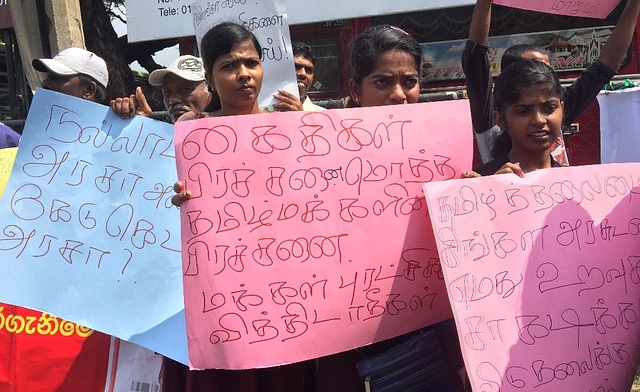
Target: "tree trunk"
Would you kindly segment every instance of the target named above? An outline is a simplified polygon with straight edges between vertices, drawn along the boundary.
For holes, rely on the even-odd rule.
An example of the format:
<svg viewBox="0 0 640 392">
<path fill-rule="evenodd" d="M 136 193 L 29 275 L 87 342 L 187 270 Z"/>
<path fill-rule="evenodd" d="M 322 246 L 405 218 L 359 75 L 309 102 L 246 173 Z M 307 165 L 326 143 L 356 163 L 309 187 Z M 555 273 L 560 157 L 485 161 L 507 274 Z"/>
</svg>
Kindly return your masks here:
<svg viewBox="0 0 640 392">
<path fill-rule="evenodd" d="M 125 49 L 120 42 L 114 29 L 104 4 L 102 0 L 81 0 L 80 3 L 86 48 L 103 58 L 107 64 L 109 75 L 109 81 L 106 94 L 108 100 L 128 95 L 133 93 L 136 87 L 131 70 L 124 55 Z"/>
</svg>

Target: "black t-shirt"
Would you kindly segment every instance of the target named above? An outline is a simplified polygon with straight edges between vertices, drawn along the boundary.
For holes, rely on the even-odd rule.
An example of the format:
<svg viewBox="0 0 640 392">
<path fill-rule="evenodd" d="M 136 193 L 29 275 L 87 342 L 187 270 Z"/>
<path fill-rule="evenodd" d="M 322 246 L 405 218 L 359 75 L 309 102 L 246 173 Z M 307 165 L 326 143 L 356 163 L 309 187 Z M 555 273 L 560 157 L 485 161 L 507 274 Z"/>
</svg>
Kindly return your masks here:
<svg viewBox="0 0 640 392">
<path fill-rule="evenodd" d="M 495 174 L 502 166 L 510 161 L 506 153 L 501 156 L 485 164 L 473 169 L 476 172 L 482 176 L 486 176 Z M 560 164 L 551 157 L 551 167 L 561 167 L 562 165 Z"/>
</svg>

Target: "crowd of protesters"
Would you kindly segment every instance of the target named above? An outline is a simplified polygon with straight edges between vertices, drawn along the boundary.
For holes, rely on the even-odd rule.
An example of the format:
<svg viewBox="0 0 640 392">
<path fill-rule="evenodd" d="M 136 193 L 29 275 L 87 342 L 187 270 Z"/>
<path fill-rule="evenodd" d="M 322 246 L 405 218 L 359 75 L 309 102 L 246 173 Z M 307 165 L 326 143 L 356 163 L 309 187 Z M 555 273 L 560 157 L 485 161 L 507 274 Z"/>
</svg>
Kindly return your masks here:
<svg viewBox="0 0 640 392">
<path fill-rule="evenodd" d="M 488 39 L 491 19 L 491 0 L 478 0 L 474 10 L 469 35 L 462 58 L 471 110 L 473 131 L 477 134 L 484 165 L 465 171 L 464 178 L 506 173 L 523 176 L 532 171 L 566 164 L 561 133 L 587 106 L 604 85 L 616 74 L 631 41 L 640 9 L 640 0 L 629 0 L 617 25 L 603 48 L 599 58 L 568 89 L 562 87 L 543 49 L 535 46 L 516 46 L 506 51 L 501 63 L 502 71 L 494 86 L 490 71 Z M 166 358 L 163 365 L 162 386 L 164 392 L 236 391 L 243 392 L 292 391 L 299 392 L 383 390 L 385 382 L 369 378 L 366 385 L 357 365 L 368 357 L 392 355 L 390 350 L 419 339 L 424 343 L 409 371 L 418 367 L 430 369 L 414 377 L 407 377 L 394 386 L 394 391 L 464 391 L 469 389 L 454 322 L 450 319 L 417 331 L 359 349 L 303 362 L 269 368 L 238 371 L 213 369 L 197 371 Z M 226 22 L 210 28 L 201 41 L 201 58 L 182 54 L 169 67 L 152 71 L 148 83 L 161 88 L 164 106 L 172 122 L 231 115 L 264 115 L 267 111 L 259 106 L 258 99 L 264 77 L 261 60 L 262 49 L 254 34 L 242 25 Z M 368 28 L 353 40 L 349 59 L 350 71 L 348 107 L 367 107 L 417 103 L 419 95 L 423 53 L 416 39 L 401 29 L 387 24 Z M 105 62 L 95 54 L 80 48 L 68 48 L 50 59 L 36 59 L 31 66 L 47 75 L 41 87 L 80 98 L 108 105 L 119 117 L 127 119 L 135 115 L 149 116 L 152 111 L 140 87 L 129 96 L 105 102 L 105 90 L 109 80 Z M 273 96 L 279 101 L 272 108 L 277 111 L 312 111 L 325 109 L 312 102 L 309 92 L 313 82 L 316 64 L 313 49 L 303 42 L 293 42 L 293 52 L 299 97 L 282 90 Z M 18 146 L 19 135 L 5 126 L 0 126 L 0 148 Z M 178 206 L 190 197 L 190 191 L 177 181 L 172 202 Z"/>
</svg>

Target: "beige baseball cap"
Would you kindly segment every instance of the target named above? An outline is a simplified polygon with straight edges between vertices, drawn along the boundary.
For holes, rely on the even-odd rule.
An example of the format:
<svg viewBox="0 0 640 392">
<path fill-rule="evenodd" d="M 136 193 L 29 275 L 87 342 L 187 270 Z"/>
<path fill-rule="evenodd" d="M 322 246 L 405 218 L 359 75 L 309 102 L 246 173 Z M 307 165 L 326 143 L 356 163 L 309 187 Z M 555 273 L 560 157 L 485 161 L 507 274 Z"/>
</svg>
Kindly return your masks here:
<svg viewBox="0 0 640 392">
<path fill-rule="evenodd" d="M 92 52 L 79 48 L 69 48 L 60 52 L 53 59 L 34 59 L 31 64 L 35 69 L 41 72 L 51 72 L 55 74 L 68 76 L 81 74 L 89 76 L 106 88 L 108 82 L 108 72 L 106 63 L 103 59 Z"/>
<path fill-rule="evenodd" d="M 190 81 L 203 81 L 205 80 L 203 64 L 200 58 L 190 55 L 179 56 L 168 68 L 154 70 L 149 76 L 148 82 L 154 86 L 162 86 L 163 80 L 166 74 L 170 73 L 174 74 L 183 79 Z"/>
</svg>

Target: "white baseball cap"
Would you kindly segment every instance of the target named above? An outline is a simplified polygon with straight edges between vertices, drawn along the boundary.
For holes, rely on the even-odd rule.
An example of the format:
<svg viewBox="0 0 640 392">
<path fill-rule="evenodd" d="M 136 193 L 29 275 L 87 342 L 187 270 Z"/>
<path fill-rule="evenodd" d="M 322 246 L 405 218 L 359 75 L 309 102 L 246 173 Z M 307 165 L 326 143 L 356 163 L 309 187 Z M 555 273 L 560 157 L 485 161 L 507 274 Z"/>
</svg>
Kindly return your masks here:
<svg viewBox="0 0 640 392">
<path fill-rule="evenodd" d="M 41 72 L 51 72 L 55 74 L 68 76 L 82 74 L 92 78 L 104 87 L 108 85 L 108 72 L 106 63 L 102 58 L 91 52 L 80 48 L 69 48 L 60 52 L 53 59 L 34 59 L 31 64 L 35 69 Z"/>
<path fill-rule="evenodd" d="M 167 69 L 158 69 L 151 72 L 148 80 L 151 85 L 156 86 L 162 86 L 164 77 L 169 73 L 174 74 L 183 79 L 190 81 L 203 81 L 205 80 L 203 64 L 200 58 L 190 55 L 184 55 L 178 57 Z"/>
</svg>

